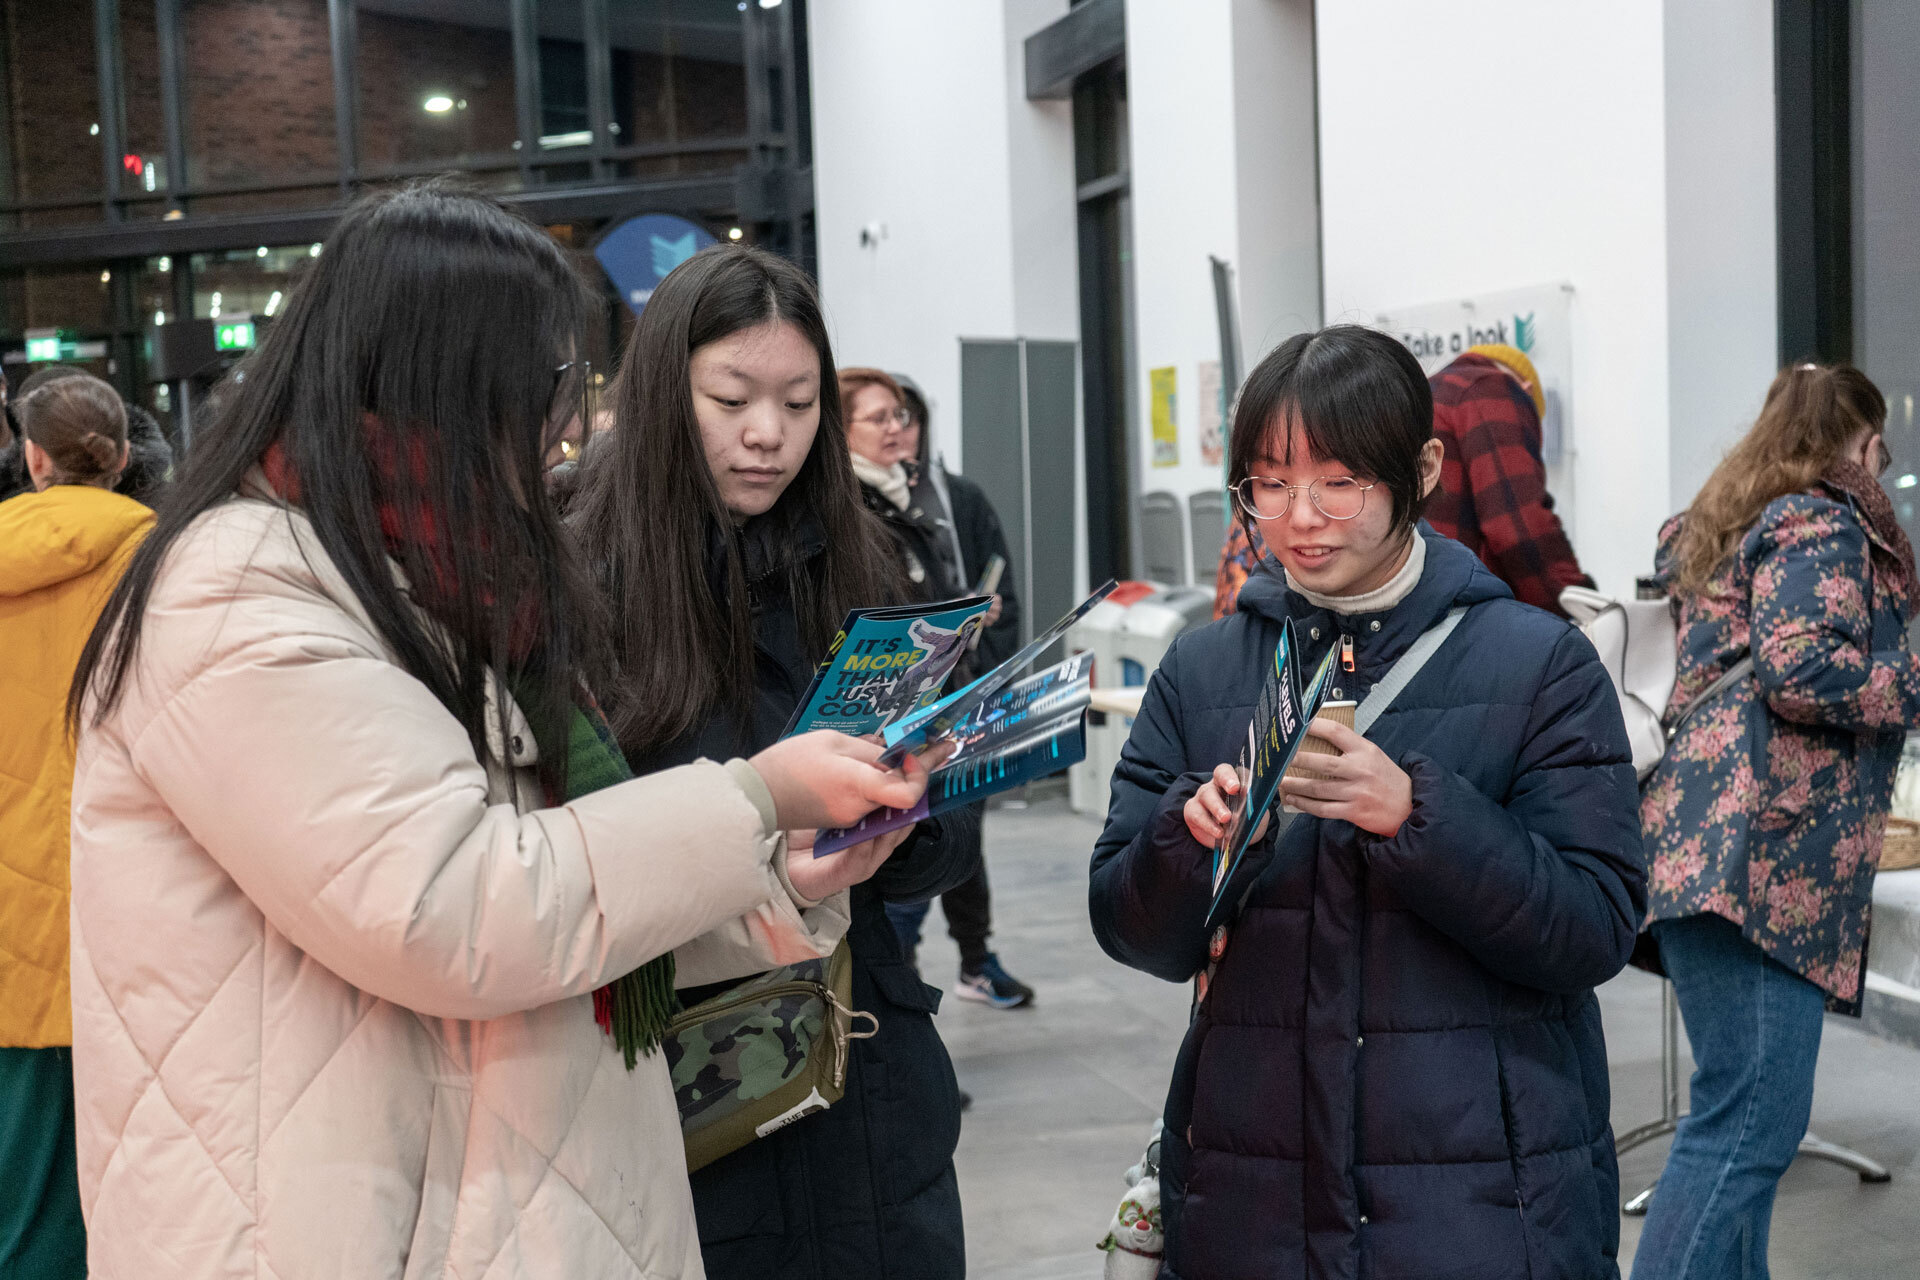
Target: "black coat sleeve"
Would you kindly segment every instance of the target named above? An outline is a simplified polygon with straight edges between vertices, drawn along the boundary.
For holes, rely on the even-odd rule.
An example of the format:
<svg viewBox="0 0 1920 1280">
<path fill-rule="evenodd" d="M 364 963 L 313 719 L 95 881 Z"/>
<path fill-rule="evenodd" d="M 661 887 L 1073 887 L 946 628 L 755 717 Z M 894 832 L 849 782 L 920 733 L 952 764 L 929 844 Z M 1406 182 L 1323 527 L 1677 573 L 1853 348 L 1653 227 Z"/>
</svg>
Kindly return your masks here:
<svg viewBox="0 0 1920 1280">
<path fill-rule="evenodd" d="M 1647 905 L 1635 776 L 1613 686 L 1589 641 L 1568 628 L 1554 649 L 1535 697 L 1506 803 L 1485 796 L 1462 776 L 1415 752 L 1399 761 L 1412 779 L 1413 811 L 1394 838 L 1362 840 L 1373 873 L 1388 880 L 1411 908 L 1505 980 L 1549 991 L 1570 994 L 1596 986 L 1617 974 L 1627 961 Z"/>
<path fill-rule="evenodd" d="M 987 668 L 1006 660 L 1019 648 L 1021 609 L 1010 553 L 1002 524 L 983 489 L 965 476 L 947 474 L 951 512 L 969 579 L 963 586 L 970 589 L 995 553 L 1008 562 L 997 589 L 1002 601 L 1002 616 L 983 636 L 978 650 Z"/>
<path fill-rule="evenodd" d="M 914 833 L 887 860 L 873 878 L 874 886 L 884 900 L 891 902 L 919 902 L 929 900 L 969 880 L 980 867 L 982 855 L 982 806 L 975 804 L 955 809 L 919 823 Z"/>
<path fill-rule="evenodd" d="M 1203 967 L 1205 960 L 1205 919 L 1211 900 L 1212 854 L 1189 833 L 1181 810 L 1219 762 L 1191 760 L 1179 725 L 1179 645 L 1177 641 L 1149 681 L 1141 709 L 1112 778 L 1109 815 L 1092 857 L 1088 904 L 1095 936 L 1104 951 L 1115 960 L 1172 982 L 1185 982 Z"/>
</svg>

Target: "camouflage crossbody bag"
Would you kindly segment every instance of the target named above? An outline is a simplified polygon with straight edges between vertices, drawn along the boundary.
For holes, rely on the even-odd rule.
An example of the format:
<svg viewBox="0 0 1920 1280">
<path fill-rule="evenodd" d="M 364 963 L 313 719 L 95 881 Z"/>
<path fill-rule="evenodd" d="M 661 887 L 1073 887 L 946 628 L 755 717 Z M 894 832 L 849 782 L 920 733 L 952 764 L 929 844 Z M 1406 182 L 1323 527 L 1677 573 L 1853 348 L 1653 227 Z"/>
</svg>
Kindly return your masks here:
<svg viewBox="0 0 1920 1280">
<path fill-rule="evenodd" d="M 871 1037 L 879 1030 L 876 1016 L 851 1009 L 852 960 L 844 939 L 829 958 L 808 960 L 761 974 L 672 1017 L 663 1040 L 680 1115 L 688 1169 L 694 1171 L 805 1116 L 824 1109 L 843 1098 L 852 1041 Z M 868 1029 L 854 1031 L 855 1020 L 864 1020 Z"/>
</svg>

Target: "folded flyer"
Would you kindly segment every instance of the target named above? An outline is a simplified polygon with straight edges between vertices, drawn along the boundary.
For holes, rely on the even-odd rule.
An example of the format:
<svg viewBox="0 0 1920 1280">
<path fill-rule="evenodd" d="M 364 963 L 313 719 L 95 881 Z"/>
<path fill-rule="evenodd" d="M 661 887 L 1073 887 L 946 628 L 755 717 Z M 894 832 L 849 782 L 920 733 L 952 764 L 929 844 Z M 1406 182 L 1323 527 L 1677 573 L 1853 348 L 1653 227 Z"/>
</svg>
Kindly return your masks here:
<svg viewBox="0 0 1920 1280">
<path fill-rule="evenodd" d="M 879 809 L 849 828 L 819 832 L 814 849 L 815 857 L 830 853 L 1068 767 L 1085 758 L 1085 712 L 1089 701 L 1092 654 L 1082 653 L 999 690 L 938 740 L 952 745 L 954 753 L 932 771 L 925 796 L 910 810 Z"/>
<path fill-rule="evenodd" d="M 824 728 L 857 736 L 880 733 L 890 725 L 939 702 L 945 682 L 982 627 L 991 599 L 977 596 L 924 605 L 856 610 L 849 614 L 782 737 Z"/>
<path fill-rule="evenodd" d="M 1118 587 L 1114 580 L 1109 580 L 1062 618 L 990 672 L 951 695 L 892 724 L 883 732 L 886 749 L 880 762 L 889 766 L 898 765 L 909 753 L 917 753 L 951 735 L 954 729 L 1008 684 L 1019 672 L 1065 635 L 1069 628 Z"/>
<path fill-rule="evenodd" d="M 1331 646 L 1303 687 L 1300 674 L 1300 656 L 1291 619 L 1283 619 L 1281 633 L 1249 724 L 1247 743 L 1237 767 L 1242 787 L 1233 801 L 1229 826 L 1213 856 L 1213 898 L 1205 925 L 1209 933 L 1234 911 L 1250 879 L 1260 868 L 1249 864 L 1246 854 L 1276 798 L 1279 781 L 1307 735 L 1306 728 L 1325 700 L 1336 649 Z"/>
</svg>

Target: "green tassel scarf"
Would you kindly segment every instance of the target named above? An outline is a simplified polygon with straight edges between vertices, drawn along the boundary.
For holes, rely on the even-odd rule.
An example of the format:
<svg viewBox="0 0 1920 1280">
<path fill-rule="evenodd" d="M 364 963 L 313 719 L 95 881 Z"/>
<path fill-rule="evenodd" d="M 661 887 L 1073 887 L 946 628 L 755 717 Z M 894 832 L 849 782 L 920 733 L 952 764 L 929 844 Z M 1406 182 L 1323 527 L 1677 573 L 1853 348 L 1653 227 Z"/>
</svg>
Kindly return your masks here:
<svg viewBox="0 0 1920 1280">
<path fill-rule="evenodd" d="M 679 1008 L 675 990 L 675 962 L 670 951 L 594 992 L 594 1018 L 622 1051 L 628 1071 L 633 1070 L 640 1055 L 650 1055 L 659 1044 L 670 1021 Z M 569 801 L 628 780 L 634 776 L 598 707 L 589 702 L 576 707 L 569 730 L 565 799 Z"/>
</svg>

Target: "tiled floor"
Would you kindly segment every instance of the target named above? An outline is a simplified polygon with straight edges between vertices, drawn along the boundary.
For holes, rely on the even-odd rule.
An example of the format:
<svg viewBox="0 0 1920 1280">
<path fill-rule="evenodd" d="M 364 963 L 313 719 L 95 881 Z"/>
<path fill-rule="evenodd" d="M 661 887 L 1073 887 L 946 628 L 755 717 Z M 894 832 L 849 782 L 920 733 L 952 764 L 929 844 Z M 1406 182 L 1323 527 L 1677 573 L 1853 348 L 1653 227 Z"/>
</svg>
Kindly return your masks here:
<svg viewBox="0 0 1920 1280">
<path fill-rule="evenodd" d="M 1121 1175 L 1142 1152 L 1187 1015 L 1186 990 L 1120 967 L 1098 951 L 1085 916 L 1085 871 L 1097 825 L 1050 799 L 1025 810 L 995 810 L 988 817 L 988 851 L 995 893 L 996 946 L 1006 966 L 1040 992 L 1036 1008 L 1004 1013 L 948 997 L 939 1020 L 963 1085 L 976 1099 L 963 1127 L 958 1170 L 966 1209 L 970 1274 L 980 1280 L 1089 1280 L 1100 1275 L 1104 1257 L 1094 1249 L 1123 1189 Z M 1865 1187 L 1847 1170 L 1803 1159 L 1784 1179 L 1773 1232 L 1774 1280 L 1920 1278 L 1920 1052 L 1872 1038 L 1845 1019 L 1828 1019 L 1813 1125 L 1823 1137 L 1863 1149 L 1894 1170 L 1892 1184 Z M 1615 1129 L 1628 1130 L 1658 1112 L 1659 984 L 1631 970 L 1602 991 L 1614 1074 Z M 1664 1139 L 1622 1157 L 1622 1180 L 1631 1191 L 1658 1175 Z M 942 935 L 923 943 L 921 961 L 928 980 L 950 985 L 956 955 Z M 1623 1219 L 1623 1266 L 1629 1261 L 1639 1222 Z M 929 931 L 942 928 L 936 910 Z"/>
</svg>

